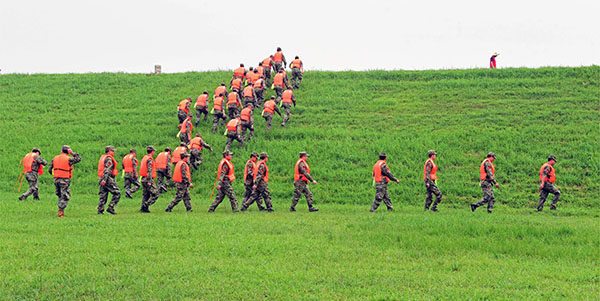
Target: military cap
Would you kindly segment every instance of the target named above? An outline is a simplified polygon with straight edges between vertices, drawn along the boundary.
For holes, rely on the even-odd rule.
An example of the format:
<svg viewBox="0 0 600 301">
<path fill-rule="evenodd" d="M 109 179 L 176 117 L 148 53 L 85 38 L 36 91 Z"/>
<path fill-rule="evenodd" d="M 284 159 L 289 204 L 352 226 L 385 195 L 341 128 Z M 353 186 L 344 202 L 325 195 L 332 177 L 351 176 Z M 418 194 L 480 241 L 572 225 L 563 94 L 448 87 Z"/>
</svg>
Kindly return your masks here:
<svg viewBox="0 0 600 301">
<path fill-rule="evenodd" d="M 271 96 L 271 99 L 275 99 L 275 96 Z"/>
<path fill-rule="evenodd" d="M 209 91 L 205 90 L 204 89 L 203 94 L 208 94 L 208 92 Z"/>
<path fill-rule="evenodd" d="M 63 145 L 61 149 L 63 153 L 68 153 L 68 150 L 71 149 L 70 146 L 66 145 Z"/>
<path fill-rule="evenodd" d="M 487 155 L 488 159 L 490 157 L 496 158 L 496 154 L 493 152 L 489 152 Z"/>
<path fill-rule="evenodd" d="M 556 156 L 551 155 L 548 157 L 548 161 L 553 160 L 556 162 L 557 161 L 555 157 Z"/>
<path fill-rule="evenodd" d="M 32 152 L 36 152 L 40 154 L 41 154 L 41 150 L 40 152 L 39 148 L 35 147 L 32 149 Z"/>
<path fill-rule="evenodd" d="M 156 150 L 153 146 L 149 145 L 148 147 L 147 145 L 147 149 L 146 147 L 148 153 L 152 153 L 151 152 Z"/>
<path fill-rule="evenodd" d="M 387 157 L 386 153 L 384 152 L 380 152 L 379 155 L 379 157 L 385 157 L 383 158 Z"/>
<path fill-rule="evenodd" d="M 171 148 L 170 147 L 166 147 L 165 150 L 167 152 L 171 152 Z"/>
<path fill-rule="evenodd" d="M 181 141 L 180 146 L 187 146 L 187 144 L 183 142 L 182 143 Z"/>
<path fill-rule="evenodd" d="M 130 151 L 130 153 L 136 153 L 136 149 L 135 148 L 131 148 Z"/>
<path fill-rule="evenodd" d="M 225 157 L 229 155 L 233 155 L 233 153 L 231 151 L 227 150 L 226 150 L 222 153 L 223 155 L 223 157 Z"/>
<path fill-rule="evenodd" d="M 258 158 L 259 156 L 259 154 L 255 152 L 252 152 L 250 156 L 251 157 L 253 157 Z"/>
<path fill-rule="evenodd" d="M 310 155 L 306 152 L 304 151 L 299 153 L 299 157 L 304 157 L 304 156 L 308 157 Z"/>
<path fill-rule="evenodd" d="M 268 154 L 265 152 L 261 152 L 260 155 L 260 159 L 263 159 L 268 158 Z"/>
<path fill-rule="evenodd" d="M 431 157 L 433 155 L 437 155 L 437 152 L 434 150 L 429 150 L 427 153 L 428 157 Z"/>
<path fill-rule="evenodd" d="M 180 158 L 183 159 L 186 157 L 190 157 L 190 154 L 187 152 L 183 152 L 180 154 Z"/>
<path fill-rule="evenodd" d="M 114 151 L 115 151 L 115 147 L 111 145 L 109 145 L 105 147 L 105 152 Z"/>
</svg>

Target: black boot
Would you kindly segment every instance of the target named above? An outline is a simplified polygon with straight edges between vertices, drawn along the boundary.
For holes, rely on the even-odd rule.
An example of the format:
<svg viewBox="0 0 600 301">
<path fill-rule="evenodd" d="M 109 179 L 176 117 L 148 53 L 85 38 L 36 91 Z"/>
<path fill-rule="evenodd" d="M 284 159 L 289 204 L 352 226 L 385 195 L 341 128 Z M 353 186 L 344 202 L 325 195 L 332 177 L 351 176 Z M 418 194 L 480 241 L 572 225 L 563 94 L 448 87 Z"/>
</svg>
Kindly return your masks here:
<svg viewBox="0 0 600 301">
<path fill-rule="evenodd" d="M 470 204 L 472 212 L 474 212 L 475 211 L 477 207 L 476 204 Z"/>
<path fill-rule="evenodd" d="M 309 210 L 309 212 L 315 212 L 319 211 L 319 209 L 314 207 L 310 207 Z"/>
<path fill-rule="evenodd" d="M 106 209 L 107 212 L 113 215 L 116 215 L 116 212 L 115 212 L 113 207 L 110 207 Z"/>
</svg>

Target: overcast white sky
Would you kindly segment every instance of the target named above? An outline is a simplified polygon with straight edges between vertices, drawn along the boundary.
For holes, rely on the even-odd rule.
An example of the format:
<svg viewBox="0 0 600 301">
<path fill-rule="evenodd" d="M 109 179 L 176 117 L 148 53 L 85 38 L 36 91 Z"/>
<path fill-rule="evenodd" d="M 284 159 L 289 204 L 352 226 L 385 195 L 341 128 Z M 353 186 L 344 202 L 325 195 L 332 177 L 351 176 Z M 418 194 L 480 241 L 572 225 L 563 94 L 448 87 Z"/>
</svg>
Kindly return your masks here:
<svg viewBox="0 0 600 301">
<path fill-rule="evenodd" d="M 372 0 L 350 1 L 280 1 L 104 0 L 1 0 L 0 6 L 0 73 L 58 73 L 81 72 L 152 72 L 154 64 L 161 64 L 164 72 L 175 72 L 232 69 L 242 62 L 252 67 L 280 46 L 289 61 L 298 54 L 308 70 L 435 69 L 487 67 L 491 53 L 499 51 L 498 67 L 519 67 L 600 65 L 600 0 L 541 1 L 514 0 L 492 1 L 382 1 Z"/>
</svg>

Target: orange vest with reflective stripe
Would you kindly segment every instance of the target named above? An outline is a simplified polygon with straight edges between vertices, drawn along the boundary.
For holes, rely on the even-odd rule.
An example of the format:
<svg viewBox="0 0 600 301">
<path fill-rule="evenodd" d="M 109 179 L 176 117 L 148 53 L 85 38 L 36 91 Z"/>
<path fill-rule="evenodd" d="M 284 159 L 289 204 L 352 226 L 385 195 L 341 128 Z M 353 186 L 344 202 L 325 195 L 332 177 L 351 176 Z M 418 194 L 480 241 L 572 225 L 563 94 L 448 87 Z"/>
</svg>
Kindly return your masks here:
<svg viewBox="0 0 600 301">
<path fill-rule="evenodd" d="M 23 167 L 25 172 L 32 172 L 32 166 L 34 161 L 38 156 L 39 155 L 35 152 L 30 152 L 22 159 Z M 43 165 L 39 165 L 38 172 L 39 175 L 43 175 Z"/>
<path fill-rule="evenodd" d="M 70 156 L 66 154 L 62 153 L 61 154 L 54 157 L 52 165 L 53 165 L 53 177 L 56 178 L 72 178 L 72 173 L 73 167 L 69 163 Z"/>
<path fill-rule="evenodd" d="M 254 180 L 256 180 L 256 179 L 260 165 L 264 165 L 265 169 L 265 173 L 263 179 L 267 184 L 269 180 L 268 175 L 269 174 L 268 167 L 265 161 L 263 160 L 259 160 L 254 169 Z"/>
<path fill-rule="evenodd" d="M 186 168 L 186 176 L 189 182 L 191 183 L 191 178 L 190 169 L 186 162 L 182 160 L 180 160 L 175 166 L 172 179 L 175 182 L 182 183 L 182 179 L 181 166 L 185 164 Z"/>
<path fill-rule="evenodd" d="M 250 117 L 252 113 L 252 109 L 248 108 L 250 107 L 245 107 L 247 108 L 242 109 L 240 115 L 242 121 L 250 121 L 251 118 Z"/>
<path fill-rule="evenodd" d="M 191 132 L 193 128 L 193 124 L 191 121 L 191 117 L 189 116 L 182 122 L 180 130 L 179 134 L 180 133 L 186 133 L 188 130 L 191 134 Z M 189 130 L 188 127 L 188 120 L 189 122 Z"/>
<path fill-rule="evenodd" d="M 248 83 L 252 83 L 259 78 L 259 75 L 257 73 L 251 72 L 247 74 L 246 79 Z"/>
<path fill-rule="evenodd" d="M 135 172 L 135 171 L 133 167 L 133 163 L 135 158 L 135 154 L 130 153 L 124 157 L 122 161 L 125 173 L 131 173 Z"/>
<path fill-rule="evenodd" d="M 208 94 L 200 94 L 202 95 L 198 96 L 196 103 L 196 107 L 201 106 L 206 107 L 208 103 Z"/>
<path fill-rule="evenodd" d="M 227 130 L 230 131 L 237 131 L 237 128 L 240 122 L 240 120 L 236 118 L 232 119 L 227 123 Z"/>
<path fill-rule="evenodd" d="M 243 97 L 249 97 L 253 98 L 254 97 L 253 92 L 253 87 L 252 85 L 248 85 L 248 86 L 244 88 L 243 93 Z"/>
<path fill-rule="evenodd" d="M 542 165 L 539 175 L 540 181 L 544 182 L 547 181 L 551 183 L 555 183 L 555 170 L 553 166 L 548 163 L 546 163 Z M 544 170 L 546 167 L 550 167 L 551 169 L 550 173 L 549 173 L 547 178 L 543 176 Z"/>
<path fill-rule="evenodd" d="M 214 93 L 215 98 L 221 96 L 222 93 L 226 93 L 226 87 L 224 86 L 220 86 L 215 89 L 215 95 Z"/>
<path fill-rule="evenodd" d="M 305 164 L 307 172 L 310 174 L 310 170 L 309 166 L 306 162 L 306 161 L 301 158 L 301 159 L 298 160 L 295 166 L 295 170 L 294 181 L 308 181 L 308 180 L 304 175 L 299 172 L 299 165 L 302 161 Z"/>
<path fill-rule="evenodd" d="M 264 67 L 260 66 L 256 67 L 256 68 L 258 71 L 258 75 L 260 76 L 264 76 Z"/>
<path fill-rule="evenodd" d="M 259 79 L 255 81 L 253 86 L 254 88 L 258 88 L 262 90 L 263 88 L 263 82 L 264 80 L 263 79 Z"/>
<path fill-rule="evenodd" d="M 215 97 L 213 104 L 213 108 L 214 110 L 218 110 L 222 111 L 222 107 L 223 99 L 222 97 L 217 97 L 216 99 Z"/>
<path fill-rule="evenodd" d="M 271 67 L 271 63 L 272 61 L 270 57 L 267 58 L 262 61 L 262 66 L 265 68 L 269 68 Z"/>
<path fill-rule="evenodd" d="M 197 149 L 201 151 L 203 147 L 201 141 L 202 143 L 202 138 L 200 137 L 193 137 L 195 138 L 191 139 L 189 147 L 191 149 Z"/>
<path fill-rule="evenodd" d="M 271 113 L 269 114 L 274 114 L 275 110 L 275 108 L 274 110 L 276 104 L 275 101 L 271 100 L 269 100 L 265 102 L 264 107 L 264 112 Z"/>
<path fill-rule="evenodd" d="M 234 165 L 229 161 L 225 158 L 223 158 L 219 164 L 218 169 L 218 174 L 217 179 L 219 179 L 221 175 L 223 164 L 227 164 L 229 168 L 229 173 L 228 171 L 227 178 L 228 178 L 230 182 L 232 182 L 236 179 L 234 173 Z"/>
<path fill-rule="evenodd" d="M 247 171 L 248 169 L 248 164 L 251 164 L 252 166 L 252 172 L 254 173 L 256 168 L 256 163 L 254 162 L 250 159 L 251 160 L 248 160 L 245 166 L 244 173 L 244 180 L 246 180 L 248 175 Z M 253 175 L 254 178 L 254 174 Z"/>
<path fill-rule="evenodd" d="M 275 86 L 283 86 L 284 78 L 284 74 L 282 73 L 277 73 L 274 78 L 274 82 L 273 82 Z"/>
<path fill-rule="evenodd" d="M 148 154 L 142 158 L 140 170 L 140 176 L 146 177 L 148 176 L 147 163 L 148 160 L 152 160 L 152 155 Z M 151 164 L 152 168 L 151 178 L 156 178 L 156 162 L 154 161 L 153 160 Z"/>
<path fill-rule="evenodd" d="M 437 167 L 437 166 L 431 158 L 425 162 L 424 171 L 423 181 L 424 180 L 426 180 L 427 166 L 427 162 L 431 162 L 432 164 L 432 169 L 430 175 L 430 179 L 433 180 L 437 180 L 438 178 L 436 174 L 438 168 Z"/>
<path fill-rule="evenodd" d="M 231 92 L 230 94 L 229 92 L 227 103 L 228 106 L 232 104 L 235 104 L 239 106 L 240 104 L 238 99 L 239 95 L 235 92 Z"/>
<path fill-rule="evenodd" d="M 240 90 L 241 89 L 242 79 L 238 78 L 237 78 L 232 81 L 231 86 L 232 89 L 236 89 Z"/>
<path fill-rule="evenodd" d="M 281 63 L 283 60 L 283 55 L 282 51 L 278 51 L 274 54 L 273 59 L 273 61 L 277 63 Z"/>
<path fill-rule="evenodd" d="M 388 177 L 386 176 L 382 176 L 382 165 L 386 162 L 383 160 L 378 160 L 374 166 L 373 169 L 373 174 L 375 182 L 382 182 L 384 177 L 388 181 L 390 181 Z"/>
<path fill-rule="evenodd" d="M 282 102 L 285 103 L 290 103 L 294 102 L 292 100 L 293 94 L 293 90 L 289 89 L 287 90 L 285 90 L 282 94 Z"/>
<path fill-rule="evenodd" d="M 480 180 L 484 180 L 487 178 L 487 174 L 485 168 L 485 163 L 487 160 L 490 164 L 492 169 L 492 174 L 495 178 L 495 167 L 492 163 L 488 158 L 487 158 L 483 160 L 480 166 Z"/>
<path fill-rule="evenodd" d="M 189 109 L 187 108 L 187 104 L 190 102 L 186 99 L 183 100 L 179 103 L 178 110 L 185 111 L 187 113 L 189 113 Z"/>
<path fill-rule="evenodd" d="M 156 157 L 155 164 L 156 168 L 165 169 L 169 168 L 168 167 L 168 160 L 169 152 L 162 152 Z"/>
<path fill-rule="evenodd" d="M 234 70 L 234 77 L 239 77 L 244 78 L 245 68 L 243 67 L 239 67 Z"/>
<path fill-rule="evenodd" d="M 181 159 L 180 155 L 183 153 L 187 150 L 187 148 L 183 146 L 178 146 L 173 152 L 172 159 L 172 163 L 178 163 Z"/>
<path fill-rule="evenodd" d="M 105 160 L 108 156 L 112 161 L 113 165 L 112 175 L 114 176 L 116 176 L 118 175 L 117 164 L 116 160 L 111 156 L 107 155 L 109 154 L 105 154 L 101 156 L 98 165 L 98 177 L 102 177 L 105 167 Z"/>
<path fill-rule="evenodd" d="M 294 59 L 291 64 L 291 67 L 294 68 L 301 68 L 302 64 L 302 61 L 299 59 Z"/>
</svg>

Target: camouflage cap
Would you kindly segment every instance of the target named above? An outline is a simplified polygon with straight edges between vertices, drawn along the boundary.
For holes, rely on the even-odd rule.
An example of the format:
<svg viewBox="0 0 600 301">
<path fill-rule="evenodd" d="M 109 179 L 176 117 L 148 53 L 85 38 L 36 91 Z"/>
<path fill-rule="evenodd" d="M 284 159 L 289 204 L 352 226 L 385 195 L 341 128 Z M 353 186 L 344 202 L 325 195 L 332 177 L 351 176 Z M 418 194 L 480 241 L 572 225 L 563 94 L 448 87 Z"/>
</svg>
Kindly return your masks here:
<svg viewBox="0 0 600 301">
<path fill-rule="evenodd" d="M 187 152 L 183 152 L 180 154 L 180 158 L 183 159 L 187 157 L 190 157 L 190 154 Z"/>
<path fill-rule="evenodd" d="M 105 147 L 105 151 L 106 153 L 110 151 L 115 151 L 115 147 L 111 145 L 109 145 Z"/>
<path fill-rule="evenodd" d="M 147 149 L 146 147 L 148 153 L 149 153 L 156 150 L 153 146 L 149 145 L 148 147 L 147 145 Z"/>
<path fill-rule="evenodd" d="M 493 152 L 489 152 L 487 155 L 488 159 L 490 157 L 496 158 L 496 154 Z"/>
<path fill-rule="evenodd" d="M 311 155 L 304 151 L 299 153 L 299 157 L 303 157 L 305 156 L 307 157 Z"/>
<path fill-rule="evenodd" d="M 271 99 L 275 99 L 275 96 L 271 96 Z"/>
<path fill-rule="evenodd" d="M 548 157 L 548 161 L 554 160 L 553 161 L 557 162 L 556 158 L 554 157 L 556 156 L 551 155 Z"/>
<path fill-rule="evenodd" d="M 36 152 L 40 154 L 41 154 L 41 150 L 40 152 L 39 148 L 35 147 L 32 149 L 32 152 Z"/>
<path fill-rule="evenodd" d="M 223 157 L 225 157 L 229 155 L 233 155 L 233 153 L 231 152 L 232 151 L 226 150 L 222 153 Z"/>
<path fill-rule="evenodd" d="M 380 152 L 379 155 L 379 157 L 387 157 L 386 153 L 384 152 Z"/>
<path fill-rule="evenodd" d="M 71 149 L 70 146 L 66 145 L 63 145 L 61 149 L 63 153 L 68 153 L 68 150 Z"/>
<path fill-rule="evenodd" d="M 171 152 L 171 148 L 170 147 L 166 147 L 165 150 L 167 152 Z"/>
<path fill-rule="evenodd" d="M 136 149 L 135 148 L 131 148 L 130 151 L 130 153 L 136 153 Z"/>
<path fill-rule="evenodd" d="M 265 152 L 261 152 L 260 155 L 260 159 L 263 159 L 268 158 L 268 154 Z"/>
<path fill-rule="evenodd" d="M 252 152 L 250 156 L 251 157 L 253 157 L 258 158 L 259 156 L 259 154 L 255 152 Z"/>
<path fill-rule="evenodd" d="M 433 155 L 437 155 L 437 152 L 434 150 L 429 150 L 427 153 L 428 157 L 431 157 Z"/>
</svg>

